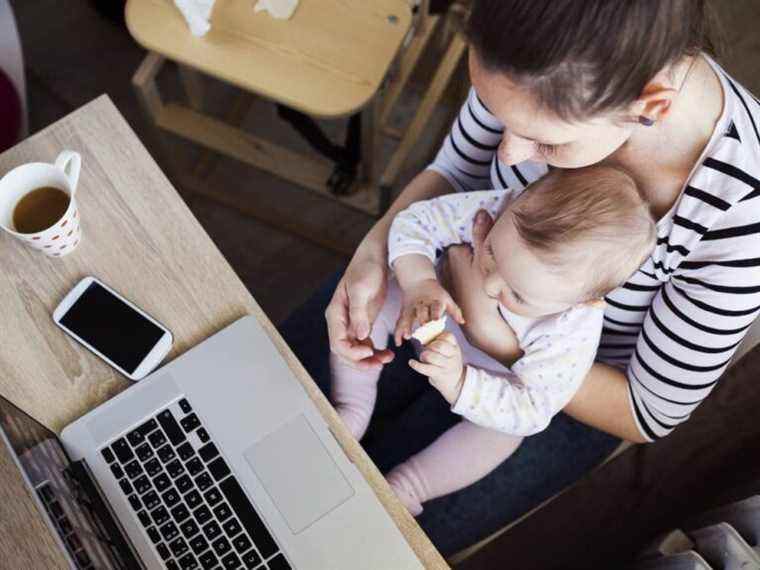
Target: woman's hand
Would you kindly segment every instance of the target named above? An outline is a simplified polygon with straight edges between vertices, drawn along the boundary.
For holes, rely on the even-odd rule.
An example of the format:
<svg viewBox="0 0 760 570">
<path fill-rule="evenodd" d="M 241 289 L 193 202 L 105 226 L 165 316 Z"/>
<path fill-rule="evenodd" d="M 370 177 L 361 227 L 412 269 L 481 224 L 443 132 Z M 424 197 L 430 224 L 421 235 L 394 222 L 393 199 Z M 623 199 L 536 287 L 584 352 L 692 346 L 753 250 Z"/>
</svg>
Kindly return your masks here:
<svg viewBox="0 0 760 570">
<path fill-rule="evenodd" d="M 416 176 L 399 195 L 384 216 L 375 225 L 362 242 L 338 285 L 325 314 L 327 322 L 331 351 L 351 365 L 361 369 L 375 369 L 393 360 L 393 352 L 389 350 L 375 350 L 369 338 L 371 328 L 384 302 L 387 283 L 387 241 L 389 228 L 395 215 L 411 203 L 452 192 L 453 188 L 443 176 L 431 170 L 425 170 Z"/>
<path fill-rule="evenodd" d="M 387 268 L 384 260 L 370 255 L 360 247 L 339 283 L 325 313 L 331 351 L 357 369 L 367 370 L 380 367 L 393 360 L 394 355 L 391 350 L 376 350 L 369 336 L 372 325 L 378 314 L 385 299 L 387 283 Z"/>
<path fill-rule="evenodd" d="M 462 328 L 465 335 L 472 345 L 501 362 L 508 365 L 518 359 L 522 354 L 514 332 L 499 313 L 497 300 L 490 297 L 485 293 L 483 275 L 479 258 L 483 251 L 483 241 L 493 225 L 493 221 L 486 211 L 481 211 L 475 220 L 473 228 L 473 249 L 466 246 L 456 246 L 448 249 L 447 262 L 444 268 L 444 278 L 447 282 L 446 286 L 463 311 L 466 323 Z"/>
</svg>

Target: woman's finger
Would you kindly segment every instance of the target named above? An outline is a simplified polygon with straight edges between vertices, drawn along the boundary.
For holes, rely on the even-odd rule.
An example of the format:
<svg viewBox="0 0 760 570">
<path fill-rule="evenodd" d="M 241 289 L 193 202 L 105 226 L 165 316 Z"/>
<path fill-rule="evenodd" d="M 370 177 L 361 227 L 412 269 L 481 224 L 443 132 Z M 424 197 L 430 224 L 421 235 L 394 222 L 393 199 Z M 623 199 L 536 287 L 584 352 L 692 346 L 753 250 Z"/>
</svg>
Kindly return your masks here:
<svg viewBox="0 0 760 570">
<path fill-rule="evenodd" d="M 394 360 L 395 356 L 394 352 L 388 348 L 383 350 L 375 350 L 374 356 L 373 358 L 382 365 L 387 364 Z"/>
<path fill-rule="evenodd" d="M 379 371 L 382 367 L 393 359 L 393 353 L 389 351 L 377 351 L 372 356 L 356 361 L 351 361 L 339 356 L 337 357 L 347 365 L 359 371 Z M 390 360 L 387 360 L 389 355 L 385 353 L 390 353 Z"/>
<path fill-rule="evenodd" d="M 327 323 L 331 351 L 340 357 L 350 362 L 357 362 L 373 355 L 373 350 L 369 347 L 356 343 L 353 339 L 349 337 L 347 324 L 348 322 L 348 313 L 346 305 L 346 298 L 341 291 L 337 290 L 325 312 L 325 316 Z"/>
<path fill-rule="evenodd" d="M 361 282 L 346 287 L 346 295 L 348 307 L 349 325 L 354 334 L 357 339 L 364 339 L 368 337 L 371 330 L 371 326 L 368 309 L 370 299 L 373 293 L 362 283 Z"/>
<path fill-rule="evenodd" d="M 408 361 L 410 367 L 417 372 L 428 377 L 433 376 L 437 373 L 440 369 L 434 366 L 427 364 L 422 363 L 412 359 Z"/>
</svg>

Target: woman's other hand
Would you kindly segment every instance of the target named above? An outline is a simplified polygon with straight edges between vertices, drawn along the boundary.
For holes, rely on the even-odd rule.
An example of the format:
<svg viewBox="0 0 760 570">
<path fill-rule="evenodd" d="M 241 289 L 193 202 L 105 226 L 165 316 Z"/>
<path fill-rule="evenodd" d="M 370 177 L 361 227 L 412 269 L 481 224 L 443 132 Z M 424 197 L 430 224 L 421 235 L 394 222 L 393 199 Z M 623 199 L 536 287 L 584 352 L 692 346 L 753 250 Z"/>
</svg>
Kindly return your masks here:
<svg viewBox="0 0 760 570">
<path fill-rule="evenodd" d="M 391 350 L 376 350 L 369 336 L 374 322 L 385 300 L 387 281 L 387 268 L 384 261 L 366 253 L 360 246 L 339 283 L 325 313 L 328 329 L 331 351 L 354 367 L 364 370 L 380 367 L 392 361 L 394 356 Z"/>
</svg>

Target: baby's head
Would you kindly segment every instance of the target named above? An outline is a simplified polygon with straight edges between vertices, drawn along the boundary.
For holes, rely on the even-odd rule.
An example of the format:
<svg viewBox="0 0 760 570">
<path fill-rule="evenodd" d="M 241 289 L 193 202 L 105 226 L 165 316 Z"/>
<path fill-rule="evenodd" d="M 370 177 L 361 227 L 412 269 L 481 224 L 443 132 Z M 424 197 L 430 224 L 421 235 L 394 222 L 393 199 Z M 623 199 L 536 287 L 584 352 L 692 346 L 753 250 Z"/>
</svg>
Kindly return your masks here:
<svg viewBox="0 0 760 570">
<path fill-rule="evenodd" d="M 611 167 L 594 166 L 573 170 L 553 170 L 531 186 L 507 206 L 486 238 L 482 262 L 486 293 L 517 314 L 535 317 L 557 313 L 576 305 L 601 299 L 610 291 L 626 282 L 652 251 L 656 240 L 655 223 L 632 178 L 620 170 Z"/>
</svg>

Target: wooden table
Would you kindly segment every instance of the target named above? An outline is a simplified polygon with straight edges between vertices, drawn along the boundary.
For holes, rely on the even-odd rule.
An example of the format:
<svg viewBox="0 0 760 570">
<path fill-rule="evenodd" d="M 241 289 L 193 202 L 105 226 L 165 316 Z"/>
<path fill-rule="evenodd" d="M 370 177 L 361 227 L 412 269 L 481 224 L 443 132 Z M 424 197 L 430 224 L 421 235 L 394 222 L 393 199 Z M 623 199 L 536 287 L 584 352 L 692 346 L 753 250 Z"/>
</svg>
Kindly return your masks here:
<svg viewBox="0 0 760 570">
<path fill-rule="evenodd" d="M 0 175 L 27 161 L 52 161 L 64 147 L 82 153 L 83 163 L 77 196 L 82 219 L 83 239 L 75 252 L 63 258 L 48 258 L 28 248 L 7 234 L 0 235 L 0 394 L 55 432 L 128 386 L 130 382 L 61 332 L 50 317 L 56 304 L 79 279 L 92 273 L 161 321 L 175 334 L 172 359 L 242 316 L 252 314 L 259 320 L 338 438 L 339 443 L 366 478 L 422 562 L 429 568 L 447 568 L 446 563 L 402 505 L 398 502 L 379 471 L 341 423 L 333 409 L 259 307 L 108 98 L 103 96 L 0 155 Z"/>
<path fill-rule="evenodd" d="M 126 7 L 126 22 L 132 37 L 150 52 L 134 76 L 133 81 L 148 116 L 159 127 L 217 152 L 245 162 L 328 197 L 336 198 L 325 185 L 334 168 L 331 162 L 314 154 L 304 155 L 242 130 L 236 125 L 244 118 L 249 106 L 245 103 L 234 106 L 224 120 L 203 113 L 203 88 L 195 70 L 241 88 L 246 93 L 259 96 L 299 111 L 311 117 L 340 118 L 362 111 L 361 140 L 361 172 L 363 181 L 352 195 L 340 198 L 345 204 L 372 214 L 382 213 L 374 160 L 377 144 L 378 103 L 376 96 L 411 27 L 412 15 L 409 0 L 302 0 L 291 20 L 275 20 L 265 12 L 254 13 L 254 0 L 217 0 L 212 13 L 210 31 L 200 39 L 191 34 L 183 17 L 171 0 L 129 0 Z M 178 63 L 190 105 L 162 101 L 155 79 L 167 59 Z"/>
</svg>

